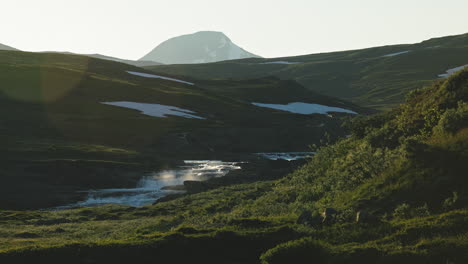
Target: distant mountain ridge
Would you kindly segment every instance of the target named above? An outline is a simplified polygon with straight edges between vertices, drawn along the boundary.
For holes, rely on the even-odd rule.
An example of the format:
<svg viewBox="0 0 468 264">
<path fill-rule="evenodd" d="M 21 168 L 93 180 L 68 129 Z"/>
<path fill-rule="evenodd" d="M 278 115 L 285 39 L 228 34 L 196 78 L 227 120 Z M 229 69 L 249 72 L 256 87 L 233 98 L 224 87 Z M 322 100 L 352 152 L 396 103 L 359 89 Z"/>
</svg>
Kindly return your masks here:
<svg viewBox="0 0 468 264">
<path fill-rule="evenodd" d="M 145 67 L 162 65 L 163 64 L 158 62 L 152 61 L 140 60 L 138 61 L 122 59 L 120 58 L 108 56 L 100 54 L 83 54 L 64 51 L 63 52 L 59 51 L 46 51 L 41 53 L 56 53 L 70 55 L 77 55 L 90 57 L 100 59 L 118 62 L 127 64 L 139 67 Z"/>
<path fill-rule="evenodd" d="M 257 58 L 261 57 L 245 50 L 235 44 L 222 32 L 206 31 L 202 31 L 192 34 L 184 35 L 172 38 L 162 43 L 146 55 L 139 60 L 156 61 L 166 64 L 190 64 L 205 63 L 239 59 L 250 58 Z"/>
<path fill-rule="evenodd" d="M 343 99 L 359 105 L 383 110 L 390 109 L 397 106 L 404 101 L 405 95 L 410 91 L 429 84 L 433 81 L 468 65 L 468 33 L 466 34 L 434 38 L 415 44 L 392 45 L 354 50 L 265 59 L 254 58 L 232 61 L 225 61 L 217 63 L 151 66 L 146 68 L 161 74 L 183 75 L 199 79 L 252 79 L 273 76 L 286 80 L 294 80 L 309 89 L 320 94 Z"/>
<path fill-rule="evenodd" d="M 14 48 L 0 43 L 0 50 L 17 50 L 15 51 L 19 50 Z"/>
<path fill-rule="evenodd" d="M 104 55 L 100 54 L 84 54 L 84 56 L 87 56 L 100 59 L 109 60 L 124 63 L 136 66 L 141 67 L 151 66 L 162 65 L 162 63 L 150 60 L 138 60 L 138 61 L 122 59 L 114 57 Z"/>
</svg>

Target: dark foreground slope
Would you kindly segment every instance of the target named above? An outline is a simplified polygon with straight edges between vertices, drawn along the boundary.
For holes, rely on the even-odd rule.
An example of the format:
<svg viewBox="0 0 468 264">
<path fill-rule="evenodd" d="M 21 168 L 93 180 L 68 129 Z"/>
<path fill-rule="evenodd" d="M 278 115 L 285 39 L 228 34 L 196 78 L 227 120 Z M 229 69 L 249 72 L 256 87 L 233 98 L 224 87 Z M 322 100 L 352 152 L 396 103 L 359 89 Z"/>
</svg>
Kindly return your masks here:
<svg viewBox="0 0 468 264">
<path fill-rule="evenodd" d="M 366 118 L 356 119 L 349 124 L 353 135 L 334 144 L 320 148 L 316 156 L 300 169 L 278 181 L 229 186 L 141 208 L 109 206 L 52 212 L 34 211 L 4 211 L 0 213 L 0 261 L 7 263 L 64 263 L 155 263 L 374 263 L 468 263 L 468 181 L 466 177 L 468 168 L 468 70 L 447 79 L 409 94 L 407 103 L 390 112 Z"/>
<path fill-rule="evenodd" d="M 428 84 L 450 69 L 468 64 L 468 34 L 431 39 L 420 43 L 408 45 L 395 45 L 348 51 L 306 55 L 293 57 L 265 59 L 248 59 L 196 65 L 163 65 L 148 68 L 156 72 L 185 75 L 203 79 L 216 78 L 256 78 L 266 76 L 276 76 L 283 79 L 295 80 L 310 90 L 323 94 L 351 101 L 359 105 L 382 109 L 389 109 L 404 101 L 404 95 L 410 91 Z"/>
<path fill-rule="evenodd" d="M 53 53 L 30 53 L 15 51 L 0 51 L 0 178 L 0 208 L 38 208 L 67 203 L 69 199 L 76 199 L 76 190 L 96 188 L 133 186 L 143 172 L 158 170 L 175 161 L 186 159 L 203 159 L 272 151 L 299 151 L 308 150 L 308 145 L 319 142 L 327 132 L 332 138 L 343 134 L 338 116 L 330 117 L 326 115 L 301 115 L 254 106 L 250 102 L 281 103 L 300 101 L 324 104 L 352 109 L 361 113 L 366 111 L 351 104 L 311 92 L 294 82 L 268 78 L 234 82 L 193 80 L 182 77 L 174 77 L 195 84 L 191 85 L 173 81 L 132 75 L 126 71 L 145 72 L 141 68 L 121 63 L 82 56 Z M 193 119 L 171 116 L 164 118 L 142 115 L 140 111 L 102 104 L 114 101 L 124 101 L 168 105 L 190 110 L 203 119 Z"/>
</svg>

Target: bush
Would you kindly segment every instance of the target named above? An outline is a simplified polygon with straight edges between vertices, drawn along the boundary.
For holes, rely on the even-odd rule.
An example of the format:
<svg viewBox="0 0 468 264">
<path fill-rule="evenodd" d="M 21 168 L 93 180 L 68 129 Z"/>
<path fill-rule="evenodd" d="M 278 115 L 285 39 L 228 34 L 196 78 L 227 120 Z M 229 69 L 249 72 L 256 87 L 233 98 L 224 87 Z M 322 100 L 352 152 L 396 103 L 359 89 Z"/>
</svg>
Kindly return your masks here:
<svg viewBox="0 0 468 264">
<path fill-rule="evenodd" d="M 394 218 L 403 219 L 407 219 L 415 217 L 425 217 L 430 215 L 430 212 L 427 204 L 424 204 L 424 205 L 420 207 L 412 208 L 409 204 L 405 203 L 403 203 L 395 208 L 393 215 Z"/>
<path fill-rule="evenodd" d="M 395 218 L 399 218 L 406 219 L 411 217 L 411 207 L 409 204 L 405 203 L 402 204 L 396 207 L 393 213 L 393 217 Z"/>
<path fill-rule="evenodd" d="M 425 217 L 430 215 L 430 212 L 427 204 L 424 204 L 423 206 L 415 208 L 413 214 L 416 217 Z"/>
<path fill-rule="evenodd" d="M 453 192 L 451 197 L 448 198 L 444 200 L 443 205 L 444 209 L 449 210 L 454 208 L 459 198 L 457 192 Z"/>
<path fill-rule="evenodd" d="M 452 134 L 456 132 L 460 129 L 468 126 L 468 104 L 464 102 L 460 102 L 457 109 L 449 109 L 445 111 L 442 115 L 438 123 L 434 128 L 434 132 L 439 133 L 450 133 Z"/>
</svg>

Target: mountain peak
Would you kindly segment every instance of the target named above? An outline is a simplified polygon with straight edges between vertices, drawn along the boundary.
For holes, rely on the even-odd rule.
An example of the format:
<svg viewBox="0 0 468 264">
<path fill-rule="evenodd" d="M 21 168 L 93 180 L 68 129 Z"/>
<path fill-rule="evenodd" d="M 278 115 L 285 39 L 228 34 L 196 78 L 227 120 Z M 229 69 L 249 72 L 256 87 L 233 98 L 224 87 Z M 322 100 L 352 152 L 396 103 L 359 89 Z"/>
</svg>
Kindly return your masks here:
<svg viewBox="0 0 468 264">
<path fill-rule="evenodd" d="M 235 44 L 223 32 L 211 31 L 201 31 L 194 33 L 175 37 L 165 41 L 159 45 L 149 53 L 139 60 L 149 60 L 158 61 L 167 64 L 182 64 L 205 63 L 221 61 L 254 57 L 260 57 L 247 51 L 246 51 Z"/>
</svg>

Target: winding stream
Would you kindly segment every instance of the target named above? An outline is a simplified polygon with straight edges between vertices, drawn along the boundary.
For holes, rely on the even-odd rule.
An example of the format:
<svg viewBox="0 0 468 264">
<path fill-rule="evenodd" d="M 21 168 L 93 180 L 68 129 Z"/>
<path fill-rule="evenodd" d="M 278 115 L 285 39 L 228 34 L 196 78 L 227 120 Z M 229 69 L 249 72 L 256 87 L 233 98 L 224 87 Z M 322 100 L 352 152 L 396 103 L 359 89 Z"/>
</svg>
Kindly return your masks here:
<svg viewBox="0 0 468 264">
<path fill-rule="evenodd" d="M 241 169 L 240 162 L 230 162 L 211 160 L 185 160 L 184 165 L 172 170 L 166 170 L 149 174 L 140 179 L 134 188 L 117 188 L 92 190 L 86 191 L 87 197 L 85 200 L 70 204 L 53 208 L 53 210 L 59 210 L 82 207 L 93 207 L 108 204 L 117 204 L 133 206 L 137 207 L 152 204 L 158 199 L 170 194 L 183 192 L 185 191 L 168 190 L 163 187 L 172 186 L 183 185 L 185 181 L 204 181 L 211 178 L 222 177 L 231 171 Z M 270 160 L 287 160 L 289 161 L 311 157 L 314 152 L 290 152 L 278 153 L 258 153 L 256 154 Z"/>
<path fill-rule="evenodd" d="M 138 182 L 136 187 L 131 188 L 100 189 L 87 191 L 88 195 L 86 200 L 71 204 L 54 208 L 58 210 L 81 207 L 92 207 L 107 204 L 118 204 L 134 206 L 142 206 L 152 204 L 158 199 L 172 193 L 177 193 L 182 191 L 163 190 L 162 188 L 166 186 L 178 185 L 182 185 L 184 181 L 190 180 L 199 181 L 203 181 L 211 178 L 224 176 L 230 171 L 240 169 L 239 162 L 230 162 L 203 160 L 202 161 L 186 160 L 185 165 L 173 170 L 167 170 L 151 174 L 144 177 Z"/>
</svg>

